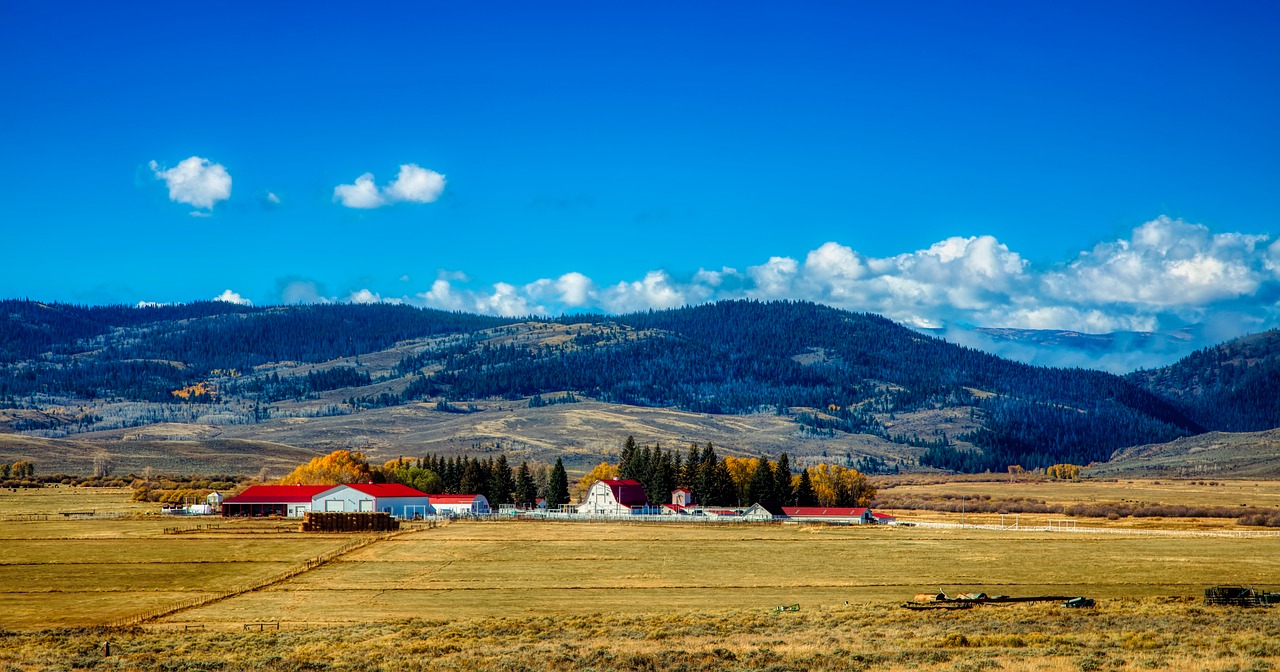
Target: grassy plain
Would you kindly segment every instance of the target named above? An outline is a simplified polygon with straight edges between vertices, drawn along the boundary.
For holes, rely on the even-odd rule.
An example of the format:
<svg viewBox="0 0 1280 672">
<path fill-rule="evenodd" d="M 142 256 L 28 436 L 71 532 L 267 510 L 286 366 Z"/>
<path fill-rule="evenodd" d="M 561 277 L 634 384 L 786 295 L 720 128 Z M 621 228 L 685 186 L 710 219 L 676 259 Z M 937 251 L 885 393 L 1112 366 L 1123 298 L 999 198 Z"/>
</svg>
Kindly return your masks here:
<svg viewBox="0 0 1280 672">
<path fill-rule="evenodd" d="M 1158 669 L 1262 672 L 1280 661 L 1280 622 L 1274 609 L 1248 610 L 1200 606 L 1197 598 L 1208 584 L 1243 583 L 1275 588 L 1280 581 L 1280 537 L 1063 533 L 1003 530 L 779 525 L 687 525 L 530 522 L 460 522 L 382 540 L 287 581 L 176 614 L 138 628 L 104 629 L 91 626 L 272 576 L 346 542 L 342 535 L 303 535 L 290 523 L 242 521 L 177 535 L 163 535 L 164 527 L 182 523 L 156 518 L 0 521 L 0 670 L 282 670 L 586 670 L 810 670 L 1125 670 Z M 1088 595 L 1100 601 L 1096 610 L 1066 610 L 1055 604 L 992 606 L 957 613 L 913 612 L 896 606 L 915 593 L 938 590 L 1018 594 Z M 281 631 L 245 632 L 243 623 L 278 622 Z M 800 613 L 772 614 L 774 605 L 800 603 Z M 102 641 L 112 641 L 112 656 L 103 656 Z"/>
</svg>

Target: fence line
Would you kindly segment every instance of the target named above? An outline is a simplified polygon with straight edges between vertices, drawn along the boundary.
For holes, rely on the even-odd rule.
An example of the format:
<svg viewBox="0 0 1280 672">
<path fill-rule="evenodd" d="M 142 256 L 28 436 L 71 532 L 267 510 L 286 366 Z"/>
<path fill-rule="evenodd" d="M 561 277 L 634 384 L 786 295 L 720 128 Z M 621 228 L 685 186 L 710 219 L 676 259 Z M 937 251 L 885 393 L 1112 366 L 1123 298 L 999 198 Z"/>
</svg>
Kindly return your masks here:
<svg viewBox="0 0 1280 672">
<path fill-rule="evenodd" d="M 322 566 L 342 556 L 383 540 L 388 539 L 403 533 L 402 531 L 380 534 L 349 541 L 339 547 L 309 559 L 304 563 L 276 575 L 230 590 L 203 597 L 190 599 L 183 602 L 149 610 L 118 619 L 108 623 L 107 627 L 119 628 L 136 626 L 175 614 L 182 611 L 204 606 L 286 581 Z"/>
<path fill-rule="evenodd" d="M 1280 537 L 1280 531 L 1234 530 L 1161 530 L 1122 528 L 1062 526 L 1034 526 L 1022 525 L 1017 527 L 986 524 L 967 524 L 920 521 L 910 521 L 909 524 L 917 527 L 939 529 L 980 529 L 985 530 L 1041 532 L 1077 534 L 1102 534 L 1177 537 L 1216 537 L 1239 538 L 1269 538 Z"/>
</svg>

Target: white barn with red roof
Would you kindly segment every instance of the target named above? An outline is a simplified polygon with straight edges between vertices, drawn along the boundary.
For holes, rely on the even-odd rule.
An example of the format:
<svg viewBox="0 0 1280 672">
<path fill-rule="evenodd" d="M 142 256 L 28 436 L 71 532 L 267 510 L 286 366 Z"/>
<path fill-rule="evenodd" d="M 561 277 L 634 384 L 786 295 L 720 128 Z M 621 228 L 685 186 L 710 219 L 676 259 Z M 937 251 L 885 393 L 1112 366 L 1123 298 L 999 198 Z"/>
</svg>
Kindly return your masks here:
<svg viewBox="0 0 1280 672">
<path fill-rule="evenodd" d="M 380 512 L 389 513 L 395 517 L 408 519 L 425 517 L 434 512 L 427 494 L 405 485 L 393 483 L 357 483 L 331 486 L 313 497 L 312 511 L 321 512 Z"/>
<path fill-rule="evenodd" d="M 489 502 L 484 495 L 476 494 L 432 494 L 427 496 L 436 513 L 440 515 L 460 515 L 487 514 L 491 513 Z"/>
<path fill-rule="evenodd" d="M 640 482 L 632 479 L 609 479 L 597 481 L 591 485 L 577 509 L 578 513 L 584 515 L 624 515 L 658 513 L 658 507 L 650 507 L 646 494 Z"/>
<path fill-rule="evenodd" d="M 227 517 L 259 517 L 266 516 L 301 517 L 307 512 L 312 510 L 313 498 L 318 494 L 333 487 L 326 485 L 254 485 L 237 495 L 222 501 L 222 516 Z"/>
</svg>

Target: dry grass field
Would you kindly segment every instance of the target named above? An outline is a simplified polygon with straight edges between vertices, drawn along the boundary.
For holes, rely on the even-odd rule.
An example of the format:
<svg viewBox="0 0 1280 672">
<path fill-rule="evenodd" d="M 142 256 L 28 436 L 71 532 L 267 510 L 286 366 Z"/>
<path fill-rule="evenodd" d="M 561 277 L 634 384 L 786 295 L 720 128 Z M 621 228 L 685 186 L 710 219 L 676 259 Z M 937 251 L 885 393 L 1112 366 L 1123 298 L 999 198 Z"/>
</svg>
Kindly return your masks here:
<svg viewBox="0 0 1280 672">
<path fill-rule="evenodd" d="M 1262 672 L 1280 661 L 1280 621 L 1274 609 L 1203 607 L 1197 599 L 1205 586 L 1231 582 L 1280 588 L 1280 537 L 1061 533 L 1004 530 L 780 525 L 685 525 L 540 522 L 461 522 L 387 538 L 285 581 L 127 629 L 91 627 L 273 576 L 347 542 L 350 535 L 303 535 L 292 522 L 238 521 L 176 535 L 163 533 L 166 526 L 209 522 L 139 517 L 68 520 L 0 520 L 0 670 L 366 670 L 660 670 L 1126 670 L 1159 669 Z M 1028 595 L 1088 595 L 1100 601 L 1096 609 L 1068 610 L 1056 604 L 986 606 L 963 612 L 912 612 L 897 606 L 915 593 L 939 590 Z M 31 513 L 82 495 L 52 491 L 22 493 L 1 504 Z M 246 632 L 244 623 L 280 622 L 280 630 Z M 800 603 L 800 613 L 772 614 L 774 605 Z M 103 656 L 102 641 L 112 641 L 112 656 Z"/>
</svg>

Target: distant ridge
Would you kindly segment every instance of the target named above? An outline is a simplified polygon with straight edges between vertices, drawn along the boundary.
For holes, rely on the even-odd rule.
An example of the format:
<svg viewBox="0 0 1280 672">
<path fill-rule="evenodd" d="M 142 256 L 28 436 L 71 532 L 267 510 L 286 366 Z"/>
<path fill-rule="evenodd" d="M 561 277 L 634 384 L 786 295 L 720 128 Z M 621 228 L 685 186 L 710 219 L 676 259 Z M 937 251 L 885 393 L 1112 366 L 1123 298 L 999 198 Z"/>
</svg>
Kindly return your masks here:
<svg viewBox="0 0 1280 672">
<path fill-rule="evenodd" d="M 712 415 L 772 414 L 791 427 L 796 441 L 819 442 L 861 436 L 865 445 L 896 446 L 905 465 L 972 471 L 1106 461 L 1116 449 L 1171 440 L 1217 428 L 1215 418 L 1135 373 L 1126 379 L 1094 370 L 1043 368 L 1017 363 L 913 331 L 877 315 L 850 312 L 805 302 L 730 301 L 618 316 L 584 315 L 518 320 L 380 304 L 247 307 L 211 302 L 163 307 L 85 307 L 3 300 L 0 304 L 0 426 L 53 437 L 163 422 L 274 430 L 292 418 L 359 417 L 374 410 L 423 403 L 466 424 L 470 403 L 480 409 L 592 400 L 624 407 L 669 408 Z M 876 455 L 896 458 L 878 448 L 845 458 Z M 379 414 L 379 422 L 401 422 L 396 415 Z M 622 437 L 592 436 L 590 443 Z"/>
</svg>

